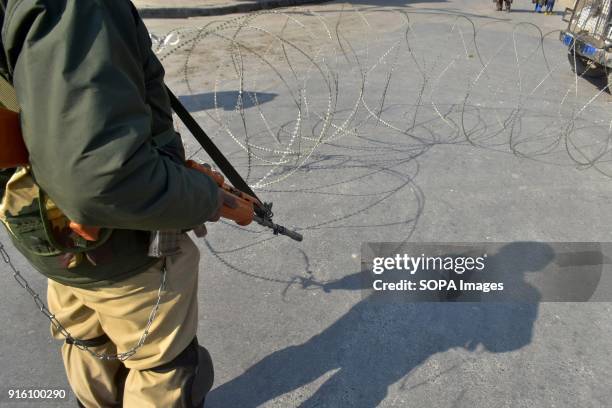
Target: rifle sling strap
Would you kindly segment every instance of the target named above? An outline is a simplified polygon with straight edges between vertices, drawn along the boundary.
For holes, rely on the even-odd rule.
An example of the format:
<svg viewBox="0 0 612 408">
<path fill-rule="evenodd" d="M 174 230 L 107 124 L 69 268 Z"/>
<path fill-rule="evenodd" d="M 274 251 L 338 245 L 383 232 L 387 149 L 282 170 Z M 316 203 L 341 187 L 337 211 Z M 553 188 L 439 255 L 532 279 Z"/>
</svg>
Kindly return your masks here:
<svg viewBox="0 0 612 408">
<path fill-rule="evenodd" d="M 183 105 L 168 87 L 166 87 L 172 108 L 190 132 L 234 187 L 258 199 L 257 196 L 246 182 L 222 153 Z"/>
</svg>

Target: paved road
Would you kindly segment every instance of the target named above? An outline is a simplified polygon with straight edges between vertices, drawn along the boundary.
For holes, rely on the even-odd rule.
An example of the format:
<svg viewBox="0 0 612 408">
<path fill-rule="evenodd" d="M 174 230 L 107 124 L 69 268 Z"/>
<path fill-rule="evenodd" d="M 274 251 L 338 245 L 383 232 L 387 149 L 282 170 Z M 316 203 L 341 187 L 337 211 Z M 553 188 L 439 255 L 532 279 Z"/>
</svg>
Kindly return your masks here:
<svg viewBox="0 0 612 408">
<path fill-rule="evenodd" d="M 133 0 L 141 15 L 145 18 L 185 18 L 199 16 L 210 16 L 249 12 L 308 4 L 322 3 L 328 0 L 209 0 L 205 1 L 197 0 L 174 0 L 170 1 L 156 0 Z"/>
<path fill-rule="evenodd" d="M 133 2 L 140 11 L 146 13 L 153 11 L 158 16 L 163 16 L 165 9 L 167 17 L 174 17 L 181 14 L 185 16 L 201 15 L 208 12 L 211 13 L 224 14 L 228 12 L 236 12 L 236 9 L 243 9 L 258 10 L 268 8 L 285 7 L 288 5 L 294 5 L 302 3 L 322 3 L 325 1 L 309 0 L 133 0 Z M 430 3 L 426 1 L 395 0 L 397 1 L 373 2 L 368 3 L 373 5 L 384 6 L 394 5 L 397 6 L 406 6 L 421 3 Z M 563 10 L 567 7 L 572 7 L 574 2 L 571 0 L 557 0 L 556 5 L 556 10 Z M 525 0 L 520 1 L 516 0 L 514 6 L 518 8 L 527 7 L 529 3 Z M 477 2 L 477 8 L 482 9 L 482 2 Z M 346 2 L 354 4 L 356 2 Z M 359 4 L 364 4 L 364 2 L 359 2 Z"/>
<path fill-rule="evenodd" d="M 603 407 L 610 398 L 612 331 L 610 303 L 474 304 L 400 304 L 371 302 L 359 291 L 359 252 L 362 241 L 611 241 L 610 178 L 612 171 L 607 149 L 610 97 L 598 85 L 573 77 L 555 31 L 562 26 L 559 16 L 532 15 L 530 2 L 515 1 L 516 13 L 495 13 L 491 3 L 467 1 L 379 2 L 362 0 L 301 8 L 292 14 L 264 14 L 245 20 L 233 15 L 223 19 L 147 20 L 168 73 L 168 83 L 263 197 L 274 201 L 278 221 L 301 229 L 307 239 L 301 244 L 273 236 L 256 226 L 243 229 L 221 223 L 210 227 L 208 240 L 197 242 L 202 251 L 199 337 L 214 356 L 217 371 L 216 388 L 209 397 L 210 407 Z M 0 383 L 5 386 L 66 387 L 56 343 L 48 339 L 46 323 L 7 274 L 0 277 L 4 290 L 0 305 L 3 367 Z M 12 251 L 13 257 L 40 291 L 45 283 Z M 186 135 L 187 153 L 204 161 L 206 157 Z M 399 8 L 406 13 L 376 7 L 385 4 Z M 207 33 L 196 29 L 212 22 Z M 65 406 L 53 402 L 31 406 Z"/>
</svg>

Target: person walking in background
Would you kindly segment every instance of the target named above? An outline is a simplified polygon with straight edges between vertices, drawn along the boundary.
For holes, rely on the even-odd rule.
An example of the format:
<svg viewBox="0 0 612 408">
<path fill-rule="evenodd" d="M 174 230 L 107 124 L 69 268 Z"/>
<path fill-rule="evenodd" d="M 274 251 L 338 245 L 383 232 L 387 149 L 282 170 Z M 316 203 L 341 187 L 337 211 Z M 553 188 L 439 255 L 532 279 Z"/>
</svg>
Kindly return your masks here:
<svg viewBox="0 0 612 408">
<path fill-rule="evenodd" d="M 552 15 L 555 2 L 555 0 L 546 0 L 545 9 L 545 14 L 548 15 Z"/>
<path fill-rule="evenodd" d="M 535 4 L 535 9 L 534 11 L 538 13 L 542 13 L 542 8 L 545 6 L 546 0 L 533 0 L 533 1 Z"/>
<path fill-rule="evenodd" d="M 496 0 L 497 10 L 498 11 L 502 11 L 503 4 L 505 3 L 507 12 L 510 12 L 512 0 Z"/>
</svg>

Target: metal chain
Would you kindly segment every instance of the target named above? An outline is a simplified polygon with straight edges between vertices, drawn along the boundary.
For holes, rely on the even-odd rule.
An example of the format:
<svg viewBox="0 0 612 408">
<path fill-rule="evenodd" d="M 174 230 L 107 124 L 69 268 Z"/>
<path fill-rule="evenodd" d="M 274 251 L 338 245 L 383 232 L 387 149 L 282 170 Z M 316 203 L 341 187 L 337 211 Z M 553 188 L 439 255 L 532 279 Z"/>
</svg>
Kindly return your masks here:
<svg viewBox="0 0 612 408">
<path fill-rule="evenodd" d="M 165 289 L 167 272 L 165 264 L 162 267 L 162 273 L 160 286 L 158 290 L 157 300 L 151 311 L 145 328 L 138 342 L 126 352 L 114 354 L 104 354 L 96 352 L 89 347 L 81 343 L 82 341 L 73 337 L 55 316 L 51 313 L 38 293 L 35 292 L 17 268 L 13 264 L 10 257 L 1 241 L 0 243 L 0 254 L 5 263 L 11 268 L 14 277 L 18 284 L 30 294 L 41 313 L 46 316 L 57 331 L 79 349 L 87 352 L 96 358 L 102 360 L 114 360 L 125 361 L 131 357 L 143 346 L 148 335 L 151 326 L 158 312 L 161 301 L 162 294 Z"/>
</svg>

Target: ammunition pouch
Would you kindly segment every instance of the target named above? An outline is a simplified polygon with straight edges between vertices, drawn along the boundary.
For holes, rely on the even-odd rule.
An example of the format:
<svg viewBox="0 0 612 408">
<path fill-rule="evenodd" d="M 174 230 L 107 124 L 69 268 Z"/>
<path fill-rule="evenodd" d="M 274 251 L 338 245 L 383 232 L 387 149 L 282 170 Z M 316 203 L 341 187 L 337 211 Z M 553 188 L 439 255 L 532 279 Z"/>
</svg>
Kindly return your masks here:
<svg viewBox="0 0 612 408">
<path fill-rule="evenodd" d="M 41 256 L 55 256 L 64 253 L 76 254 L 67 267 L 75 267 L 83 257 L 75 256 L 97 248 L 106 243 L 113 231 L 108 229 L 101 231 L 100 238 L 96 241 L 88 241 L 73 232 L 69 226 L 70 221 L 36 183 L 28 167 L 20 167 L 14 171 L 4 186 L 2 201 L 0 205 L 0 220 L 6 227 L 11 237 L 19 243 L 21 247 L 33 254 Z M 3 172 L 6 178 L 7 174 Z"/>
</svg>

